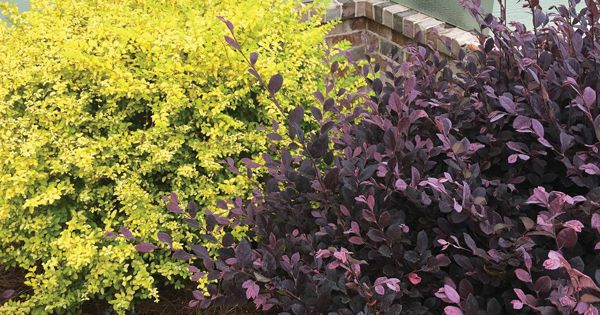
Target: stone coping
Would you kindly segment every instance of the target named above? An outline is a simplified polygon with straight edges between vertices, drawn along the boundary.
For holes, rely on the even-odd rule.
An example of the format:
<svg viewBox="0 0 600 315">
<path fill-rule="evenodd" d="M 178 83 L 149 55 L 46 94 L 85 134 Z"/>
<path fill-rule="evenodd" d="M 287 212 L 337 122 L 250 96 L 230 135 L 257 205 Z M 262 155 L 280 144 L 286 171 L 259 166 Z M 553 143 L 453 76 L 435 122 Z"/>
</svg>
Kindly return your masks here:
<svg viewBox="0 0 600 315">
<path fill-rule="evenodd" d="M 369 23 L 377 23 L 391 31 L 383 33 L 390 33 L 389 37 L 402 35 L 406 40 L 428 45 L 446 55 L 452 57 L 457 57 L 461 49 L 478 50 L 479 40 L 477 36 L 470 32 L 436 19 L 425 14 L 388 0 L 332 0 L 323 19 L 323 23 L 338 20 L 367 19 Z M 313 1 L 304 0 L 305 4 Z"/>
</svg>

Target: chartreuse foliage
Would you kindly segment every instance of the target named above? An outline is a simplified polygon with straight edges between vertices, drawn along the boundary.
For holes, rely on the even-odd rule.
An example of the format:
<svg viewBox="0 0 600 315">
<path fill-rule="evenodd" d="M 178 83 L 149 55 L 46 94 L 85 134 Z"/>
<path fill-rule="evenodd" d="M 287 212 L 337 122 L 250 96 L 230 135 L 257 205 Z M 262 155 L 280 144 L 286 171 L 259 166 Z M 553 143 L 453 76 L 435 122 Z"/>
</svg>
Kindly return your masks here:
<svg viewBox="0 0 600 315">
<path fill-rule="evenodd" d="M 286 78 L 281 94 L 281 106 L 286 110 L 304 103 L 318 87 L 327 68 L 321 61 L 324 46 L 323 37 L 330 27 L 319 25 L 319 21 L 300 22 L 295 1 L 235 0 L 99 0 L 65 1 L 33 0 L 31 12 L 11 15 L 11 25 L 0 24 L 0 210 L 0 264 L 20 267 L 29 271 L 27 281 L 34 293 L 0 306 L 0 313 L 55 313 L 74 311 L 85 300 L 98 298 L 107 300 L 119 313 L 127 310 L 135 299 L 157 298 L 158 280 L 179 286 L 188 272 L 185 264 L 159 253 L 140 254 L 124 238 L 108 239 L 104 233 L 128 226 L 138 241 L 156 241 L 157 231 L 172 231 L 175 249 L 197 236 L 187 232 L 164 210 L 160 196 L 176 190 L 181 200 L 198 200 L 201 208 L 213 205 L 218 196 L 245 195 L 248 181 L 224 171 L 220 161 L 227 157 L 253 157 L 265 148 L 267 132 L 259 125 L 268 125 L 280 114 L 247 71 L 248 67 L 239 54 L 234 54 L 223 39 L 228 28 L 216 18 L 222 14 L 234 22 L 245 47 L 261 55 L 256 66 L 265 76 L 280 73 Z"/>
</svg>

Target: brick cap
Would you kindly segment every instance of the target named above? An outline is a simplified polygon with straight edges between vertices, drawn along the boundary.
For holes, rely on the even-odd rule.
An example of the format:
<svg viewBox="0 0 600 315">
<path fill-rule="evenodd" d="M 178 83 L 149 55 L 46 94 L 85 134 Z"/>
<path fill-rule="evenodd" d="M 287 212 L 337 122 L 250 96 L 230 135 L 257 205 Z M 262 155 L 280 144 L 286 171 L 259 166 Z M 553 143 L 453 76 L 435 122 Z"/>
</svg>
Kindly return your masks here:
<svg viewBox="0 0 600 315">
<path fill-rule="evenodd" d="M 461 49 L 465 49 L 469 51 L 474 51 L 479 49 L 479 39 L 472 33 L 462 29 L 438 20 L 421 12 L 416 11 L 395 3 L 389 0 L 332 0 L 323 20 L 327 22 L 339 19 L 366 18 L 372 21 L 401 34 L 410 39 L 416 39 L 418 33 L 421 33 L 421 38 L 429 39 L 433 44 L 435 49 L 452 57 L 456 57 Z M 375 12 L 375 5 L 383 8 L 383 21 L 376 21 L 372 18 L 368 17 L 364 12 Z M 345 12 L 342 15 L 342 5 L 354 4 L 355 9 L 353 14 Z M 449 42 L 452 44 L 450 51 L 445 45 Z M 314 2 L 312 0 L 303 0 L 304 3 Z M 363 6 L 367 6 L 365 11 L 359 10 Z M 403 23 L 395 23 L 396 19 Z"/>
</svg>

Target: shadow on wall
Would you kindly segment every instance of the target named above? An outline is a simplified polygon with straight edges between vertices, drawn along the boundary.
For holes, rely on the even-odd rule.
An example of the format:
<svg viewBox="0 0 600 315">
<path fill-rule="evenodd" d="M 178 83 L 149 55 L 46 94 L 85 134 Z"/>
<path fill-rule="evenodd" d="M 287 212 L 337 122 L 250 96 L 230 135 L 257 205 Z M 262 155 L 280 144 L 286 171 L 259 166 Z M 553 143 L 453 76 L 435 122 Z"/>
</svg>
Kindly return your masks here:
<svg viewBox="0 0 600 315">
<path fill-rule="evenodd" d="M 515 0 L 507 0 L 507 20 L 513 21 L 517 21 L 525 24 L 528 28 L 532 26 L 532 19 L 531 12 L 528 8 L 523 8 L 523 4 L 527 2 L 523 0 L 519 1 Z M 554 6 L 563 5 L 568 6 L 568 0 L 540 0 L 539 2 L 544 11 L 548 12 L 550 7 Z M 496 16 L 500 16 L 500 9 L 498 4 L 495 4 L 494 9 L 494 13 Z M 582 3 L 576 8 L 581 9 L 582 7 Z"/>
<path fill-rule="evenodd" d="M 454 25 L 467 29 L 478 28 L 477 24 L 470 14 L 459 4 L 458 0 L 392 0 L 392 1 L 427 14 Z M 506 0 L 507 12 L 507 19 L 510 21 L 517 21 L 523 23 L 529 28 L 532 26 L 531 13 L 529 9 L 522 7 L 528 1 L 524 0 Z M 481 0 L 484 11 L 493 12 L 495 16 L 500 16 L 500 6 L 497 0 Z M 551 6 L 568 5 L 568 0 L 540 0 L 538 4 L 547 12 Z M 580 3 L 578 9 L 583 8 L 584 4 Z"/>
<path fill-rule="evenodd" d="M 458 0 L 392 0 L 392 1 L 426 14 L 433 17 L 464 29 L 467 30 L 478 28 L 478 24 L 468 11 L 460 4 Z M 482 7 L 485 12 L 491 12 L 497 0 L 481 0 Z"/>
</svg>

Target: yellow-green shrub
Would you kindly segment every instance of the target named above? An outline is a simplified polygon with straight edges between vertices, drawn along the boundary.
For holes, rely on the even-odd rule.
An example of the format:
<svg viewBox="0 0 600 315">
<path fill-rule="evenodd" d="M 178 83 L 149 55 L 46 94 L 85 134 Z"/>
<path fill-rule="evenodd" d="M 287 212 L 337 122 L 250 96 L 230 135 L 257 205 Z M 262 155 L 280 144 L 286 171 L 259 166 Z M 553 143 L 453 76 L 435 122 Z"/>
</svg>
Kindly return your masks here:
<svg viewBox="0 0 600 315">
<path fill-rule="evenodd" d="M 0 313 L 52 313 L 76 310 L 83 301 L 96 298 L 107 299 L 119 313 L 129 308 L 134 299 L 157 298 L 156 285 L 165 281 L 177 287 L 187 274 L 186 266 L 163 254 L 139 254 L 123 239 L 110 240 L 103 237 L 105 232 L 128 226 L 139 240 L 155 240 L 158 231 L 173 231 L 176 247 L 191 237 L 179 228 L 180 223 L 167 214 L 159 197 L 175 190 L 183 200 L 198 200 L 205 206 L 212 206 L 218 197 L 243 194 L 247 189 L 245 180 L 225 173 L 220 162 L 225 157 L 251 157 L 265 146 L 266 133 L 256 126 L 268 125 L 277 113 L 238 55 L 229 50 L 223 40 L 227 29 L 216 17 L 222 15 L 233 21 L 244 47 L 260 53 L 258 67 L 265 77 L 280 72 L 286 79 L 281 97 L 284 108 L 292 108 L 307 101 L 327 71 L 321 61 L 323 38 L 330 26 L 318 26 L 318 21 L 300 22 L 294 1 L 268 0 L 32 0 L 32 12 L 12 16 L 11 26 L 0 23 L 0 213 L 0 264 L 23 267 L 29 271 L 27 282 L 34 290 L 34 294 L 0 306 Z"/>
</svg>

